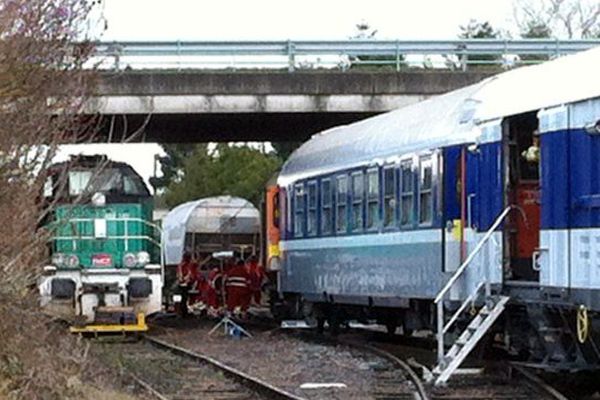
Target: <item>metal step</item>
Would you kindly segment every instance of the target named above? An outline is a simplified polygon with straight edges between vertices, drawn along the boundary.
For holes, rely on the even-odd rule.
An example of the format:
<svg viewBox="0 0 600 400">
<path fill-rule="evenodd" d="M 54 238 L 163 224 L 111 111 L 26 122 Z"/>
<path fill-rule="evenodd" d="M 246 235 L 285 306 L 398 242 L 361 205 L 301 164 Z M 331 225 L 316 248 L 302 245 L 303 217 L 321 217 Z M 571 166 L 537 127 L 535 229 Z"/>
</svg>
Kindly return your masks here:
<svg viewBox="0 0 600 400">
<path fill-rule="evenodd" d="M 458 368 L 480 340 L 487 332 L 503 311 L 510 296 L 499 296 L 497 301 L 491 309 L 486 305 L 480 309 L 478 313 L 444 356 L 444 362 L 437 365 L 433 371 L 436 377 L 435 384 L 437 385 L 444 384 Z"/>
</svg>

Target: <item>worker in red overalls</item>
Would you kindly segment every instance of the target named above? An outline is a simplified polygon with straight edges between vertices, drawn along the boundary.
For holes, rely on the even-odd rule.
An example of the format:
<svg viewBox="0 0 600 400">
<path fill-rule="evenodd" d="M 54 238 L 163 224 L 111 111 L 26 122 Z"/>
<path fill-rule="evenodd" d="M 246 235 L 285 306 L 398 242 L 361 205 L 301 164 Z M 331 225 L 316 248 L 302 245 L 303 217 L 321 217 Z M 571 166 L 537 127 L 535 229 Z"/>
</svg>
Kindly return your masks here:
<svg viewBox="0 0 600 400">
<path fill-rule="evenodd" d="M 235 265 L 227 270 L 225 283 L 227 304 L 228 311 L 236 313 L 243 313 L 247 312 L 249 305 L 249 277 L 243 260 L 238 260 Z"/>
<path fill-rule="evenodd" d="M 177 277 L 177 291 L 181 296 L 181 301 L 179 304 L 179 314 L 185 317 L 188 313 L 188 309 L 189 291 L 196 290 L 198 275 L 198 265 L 193 261 L 189 252 L 185 252 L 182 257 L 182 260 L 177 267 L 176 273 Z"/>
<path fill-rule="evenodd" d="M 223 288 L 223 275 L 220 267 L 215 267 L 209 271 L 207 278 L 207 283 L 204 294 L 205 301 L 208 307 L 208 314 L 212 316 L 217 316 L 220 308 L 222 304 Z"/>
<path fill-rule="evenodd" d="M 250 303 L 252 299 L 256 305 L 260 305 L 261 301 L 261 291 L 262 285 L 266 275 L 265 275 L 263 267 L 258 263 L 258 256 L 252 255 L 247 259 L 246 264 L 246 268 L 249 278 L 249 294 L 250 298 L 247 303 Z"/>
<path fill-rule="evenodd" d="M 190 290 L 190 297 L 188 302 L 190 306 L 193 306 L 195 310 L 199 311 L 203 310 L 206 303 L 206 293 L 208 289 L 208 283 L 206 275 L 203 271 L 206 267 L 207 263 L 211 260 L 212 256 L 208 254 L 203 260 L 196 264 L 196 268 L 195 283 Z"/>
</svg>

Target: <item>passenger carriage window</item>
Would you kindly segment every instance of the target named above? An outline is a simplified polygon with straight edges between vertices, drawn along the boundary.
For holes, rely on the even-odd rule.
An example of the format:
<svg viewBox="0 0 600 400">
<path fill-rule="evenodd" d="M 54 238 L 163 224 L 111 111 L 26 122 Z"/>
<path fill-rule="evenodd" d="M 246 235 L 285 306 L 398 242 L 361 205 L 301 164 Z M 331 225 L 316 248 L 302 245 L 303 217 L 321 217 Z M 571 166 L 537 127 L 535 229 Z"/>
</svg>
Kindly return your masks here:
<svg viewBox="0 0 600 400">
<path fill-rule="evenodd" d="M 433 169 L 431 156 L 426 158 L 422 158 L 420 164 L 419 191 L 419 224 L 431 224 L 433 217 L 433 197 L 432 193 L 433 179 Z"/>
<path fill-rule="evenodd" d="M 356 172 L 352 174 L 352 230 L 355 231 L 362 230 L 364 225 L 363 216 L 363 208 L 364 186 L 364 177 L 362 172 Z"/>
<path fill-rule="evenodd" d="M 285 202 L 284 206 L 285 214 L 286 222 L 285 220 L 286 225 L 285 232 L 291 236 L 292 236 L 293 222 L 293 201 L 292 201 L 294 193 L 293 189 L 294 188 L 290 187 L 285 189 L 284 196 Z"/>
<path fill-rule="evenodd" d="M 321 228 L 322 234 L 331 234 L 333 226 L 333 214 L 332 210 L 333 198 L 333 193 L 330 179 L 323 179 L 321 183 L 321 201 L 322 205 L 321 222 Z"/>
<path fill-rule="evenodd" d="M 295 186 L 294 197 L 294 237 L 298 238 L 303 236 L 304 232 L 304 184 L 300 184 Z"/>
<path fill-rule="evenodd" d="M 414 190 L 412 170 L 412 161 L 406 161 L 401 164 L 400 172 L 401 174 L 401 225 L 406 226 L 412 224 L 413 220 L 413 200 Z"/>
<path fill-rule="evenodd" d="M 336 231 L 341 233 L 346 232 L 347 228 L 346 218 L 347 188 L 347 176 L 338 176 L 336 179 Z"/>
<path fill-rule="evenodd" d="M 317 231 L 317 185 L 316 180 L 308 183 L 308 208 L 307 231 L 307 235 L 312 236 L 316 235 Z"/>
<path fill-rule="evenodd" d="M 367 172 L 367 220 L 366 229 L 372 229 L 377 227 L 379 223 L 379 173 L 378 169 L 374 169 Z"/>
<path fill-rule="evenodd" d="M 395 219 L 395 211 L 396 207 L 395 194 L 395 169 L 392 167 L 385 167 L 383 174 L 383 187 L 384 195 L 383 199 L 384 205 L 384 222 L 384 227 L 389 227 L 394 225 Z"/>
</svg>

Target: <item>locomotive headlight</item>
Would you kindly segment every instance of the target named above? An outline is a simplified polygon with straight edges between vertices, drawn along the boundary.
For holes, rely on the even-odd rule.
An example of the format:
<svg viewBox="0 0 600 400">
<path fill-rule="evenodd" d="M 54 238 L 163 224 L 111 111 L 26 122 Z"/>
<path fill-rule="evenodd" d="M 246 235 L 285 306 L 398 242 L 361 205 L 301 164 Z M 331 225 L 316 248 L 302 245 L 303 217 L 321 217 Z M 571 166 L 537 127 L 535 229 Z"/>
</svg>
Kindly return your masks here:
<svg viewBox="0 0 600 400">
<path fill-rule="evenodd" d="M 106 198 L 104 194 L 100 192 L 97 192 L 92 195 L 91 202 L 94 206 L 101 207 L 106 205 Z"/>
<path fill-rule="evenodd" d="M 148 252 L 142 251 L 137 253 L 137 262 L 140 266 L 144 266 L 150 262 L 150 256 Z"/>
<path fill-rule="evenodd" d="M 79 259 L 77 255 L 71 255 L 67 257 L 66 261 L 66 265 L 70 268 L 75 268 L 79 267 L 80 264 Z"/>
<path fill-rule="evenodd" d="M 124 266 L 128 268 L 132 268 L 136 266 L 137 262 L 137 256 L 133 253 L 126 253 L 123 258 L 123 262 Z"/>
<path fill-rule="evenodd" d="M 61 267 L 65 265 L 66 260 L 66 256 L 62 253 L 57 253 L 52 255 L 51 262 L 54 265 L 58 267 Z"/>
</svg>

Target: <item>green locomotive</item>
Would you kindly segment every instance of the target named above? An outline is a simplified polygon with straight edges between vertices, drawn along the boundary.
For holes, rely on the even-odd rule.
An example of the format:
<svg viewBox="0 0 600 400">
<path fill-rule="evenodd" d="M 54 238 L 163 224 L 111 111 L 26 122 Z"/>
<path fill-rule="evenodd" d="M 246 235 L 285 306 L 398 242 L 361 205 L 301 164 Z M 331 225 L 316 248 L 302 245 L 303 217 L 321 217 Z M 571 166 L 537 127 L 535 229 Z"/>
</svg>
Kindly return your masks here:
<svg viewBox="0 0 600 400">
<path fill-rule="evenodd" d="M 39 284 L 42 306 L 62 315 L 75 315 L 80 324 L 73 331 L 100 331 L 145 330 L 144 316 L 159 311 L 162 304 L 163 270 L 160 229 L 152 223 L 153 199 L 142 179 L 128 164 L 108 160 L 105 156 L 75 156 L 68 161 L 50 166 L 44 190 L 44 203 L 49 211 L 44 226 L 49 231 L 50 264 L 44 267 L 44 274 Z"/>
</svg>

